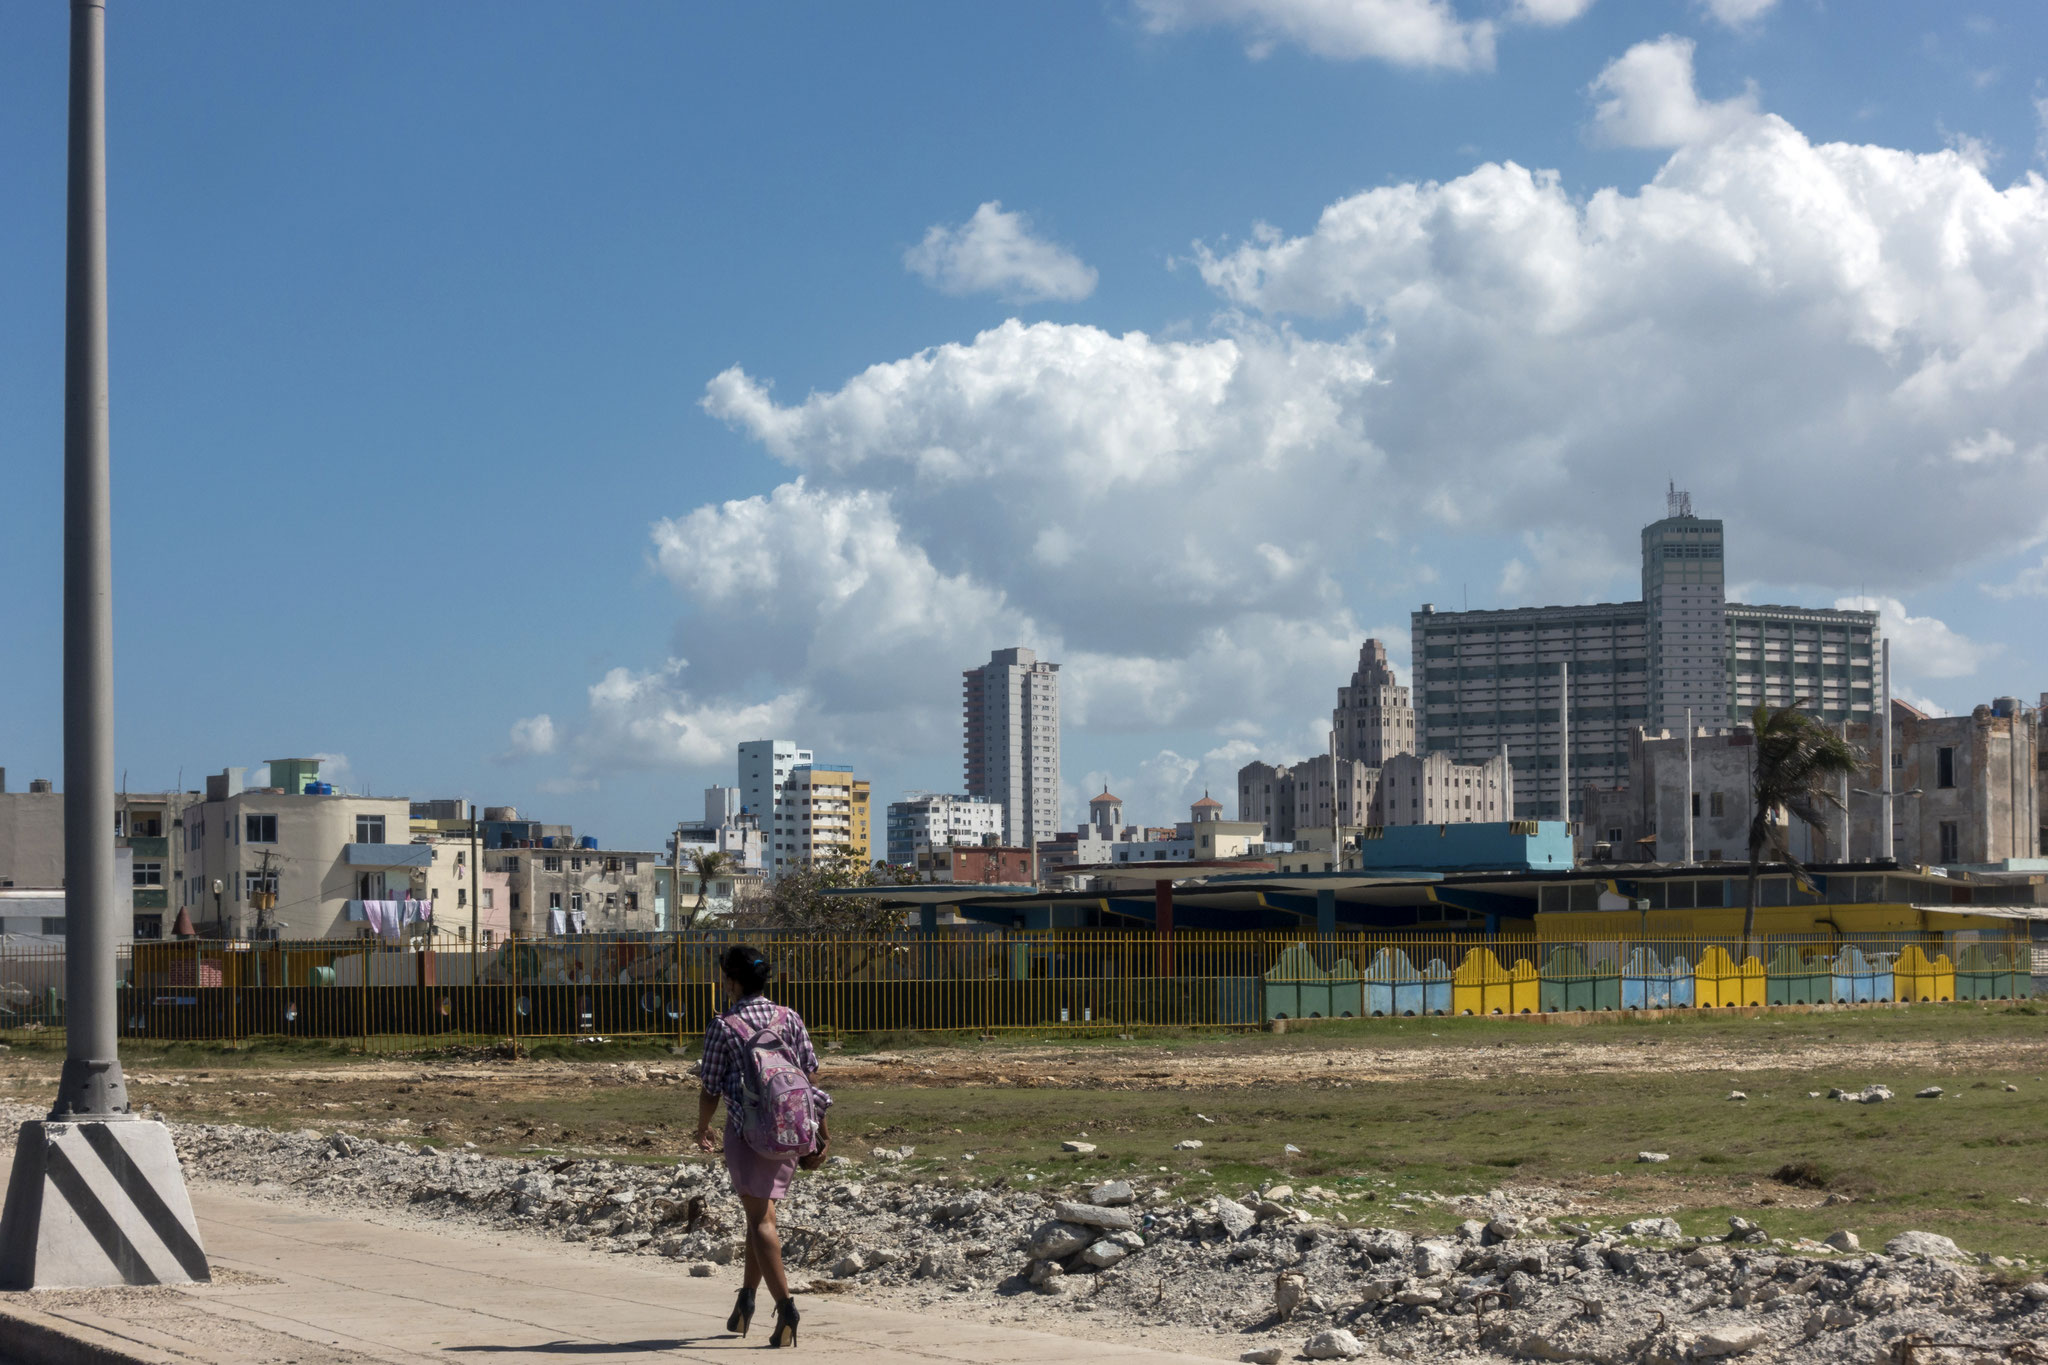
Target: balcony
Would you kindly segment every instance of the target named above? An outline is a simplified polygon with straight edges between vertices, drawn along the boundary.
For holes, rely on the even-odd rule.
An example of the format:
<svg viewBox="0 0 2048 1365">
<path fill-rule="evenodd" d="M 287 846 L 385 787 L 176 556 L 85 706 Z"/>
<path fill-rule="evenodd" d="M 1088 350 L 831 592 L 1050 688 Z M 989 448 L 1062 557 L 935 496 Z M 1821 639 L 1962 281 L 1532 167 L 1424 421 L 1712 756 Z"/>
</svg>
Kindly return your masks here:
<svg viewBox="0 0 2048 1365">
<path fill-rule="evenodd" d="M 344 860 L 349 866 L 383 868 L 429 868 L 432 863 L 432 847 L 425 844 L 384 844 L 350 843 L 344 846 Z"/>
<path fill-rule="evenodd" d="M 126 840 L 126 846 L 131 849 L 137 858 L 168 858 L 168 838 L 161 836 L 129 836 Z"/>
</svg>

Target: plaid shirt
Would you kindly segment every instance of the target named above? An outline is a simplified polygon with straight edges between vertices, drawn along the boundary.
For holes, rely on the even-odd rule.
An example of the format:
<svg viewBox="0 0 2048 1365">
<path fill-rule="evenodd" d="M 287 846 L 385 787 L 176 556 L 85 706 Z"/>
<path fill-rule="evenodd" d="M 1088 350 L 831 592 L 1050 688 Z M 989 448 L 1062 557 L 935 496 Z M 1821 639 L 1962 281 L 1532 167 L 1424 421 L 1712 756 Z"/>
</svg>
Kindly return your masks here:
<svg viewBox="0 0 2048 1365">
<path fill-rule="evenodd" d="M 736 1033 L 726 1022 L 726 1017 L 735 1014 L 757 1030 L 772 1026 L 783 1011 L 763 994 L 754 994 L 729 1006 L 708 1026 L 699 1071 L 703 1092 L 721 1096 L 727 1101 L 727 1122 L 730 1127 L 738 1125 L 743 1083 L 742 1048 Z M 802 1018 L 792 1010 L 787 1012 L 792 1026 L 790 1040 L 795 1061 L 807 1075 L 815 1075 L 819 1065 Z M 831 1105 L 830 1095 L 814 1086 L 821 1110 Z"/>
</svg>

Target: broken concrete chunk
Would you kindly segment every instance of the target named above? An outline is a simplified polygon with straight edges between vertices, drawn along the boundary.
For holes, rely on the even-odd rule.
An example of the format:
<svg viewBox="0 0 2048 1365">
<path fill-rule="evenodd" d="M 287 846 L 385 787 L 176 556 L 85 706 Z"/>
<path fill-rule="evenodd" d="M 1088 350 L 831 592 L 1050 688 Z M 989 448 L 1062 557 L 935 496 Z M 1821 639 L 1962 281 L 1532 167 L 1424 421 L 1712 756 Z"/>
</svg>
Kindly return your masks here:
<svg viewBox="0 0 2048 1365">
<path fill-rule="evenodd" d="M 1066 1222 L 1055 1220 L 1041 1225 L 1033 1234 L 1028 1247 L 1028 1254 L 1034 1258 L 1052 1260 L 1061 1259 L 1080 1250 L 1093 1240 L 1093 1234 L 1087 1230 Z"/>
<path fill-rule="evenodd" d="M 1252 1210 L 1228 1198 L 1218 1198 L 1216 1202 L 1217 1221 L 1227 1236 L 1239 1239 L 1255 1226 L 1256 1220 Z"/>
<path fill-rule="evenodd" d="M 1668 1153 L 1655 1152 L 1646 1150 L 1637 1152 L 1637 1162 L 1644 1164 L 1655 1164 L 1668 1162 L 1670 1158 Z"/>
<path fill-rule="evenodd" d="M 1129 1205 L 1135 1202 L 1135 1193 L 1132 1186 L 1126 1181 L 1110 1181 L 1096 1186 L 1090 1193 L 1090 1203 L 1102 1207 L 1120 1207 Z"/>
<path fill-rule="evenodd" d="M 1302 1348 L 1302 1353 L 1310 1359 L 1324 1360 L 1335 1359 L 1347 1360 L 1354 1359 L 1362 1354 L 1363 1349 L 1357 1338 L 1348 1330 L 1332 1328 L 1323 1330 L 1311 1336 Z"/>
<path fill-rule="evenodd" d="M 1966 1254 L 1948 1237 L 1921 1231 L 1906 1231 L 1888 1240 L 1883 1248 L 1888 1256 L 1919 1256 L 1934 1259 L 1958 1260 L 1966 1259 Z"/>
<path fill-rule="evenodd" d="M 1105 1269 L 1119 1262 L 1131 1253 L 1127 1248 L 1107 1238 L 1093 1243 L 1081 1253 L 1082 1262 L 1099 1269 Z"/>
<path fill-rule="evenodd" d="M 1695 1359 L 1707 1359 L 1727 1357 L 1745 1353 L 1768 1343 L 1770 1339 L 1767 1331 L 1762 1327 L 1748 1324 L 1736 1324 L 1710 1330 L 1695 1340 L 1687 1353 Z"/>
<path fill-rule="evenodd" d="M 1117 1230 L 1129 1229 L 1135 1226 L 1134 1216 L 1125 1208 L 1064 1201 L 1055 1204 L 1052 1211 L 1054 1218 L 1072 1224 Z"/>
<path fill-rule="evenodd" d="M 1636 1219 L 1621 1228 L 1623 1235 L 1655 1240 L 1678 1240 L 1684 1235 L 1680 1224 L 1674 1219 L 1667 1217 Z"/>
</svg>

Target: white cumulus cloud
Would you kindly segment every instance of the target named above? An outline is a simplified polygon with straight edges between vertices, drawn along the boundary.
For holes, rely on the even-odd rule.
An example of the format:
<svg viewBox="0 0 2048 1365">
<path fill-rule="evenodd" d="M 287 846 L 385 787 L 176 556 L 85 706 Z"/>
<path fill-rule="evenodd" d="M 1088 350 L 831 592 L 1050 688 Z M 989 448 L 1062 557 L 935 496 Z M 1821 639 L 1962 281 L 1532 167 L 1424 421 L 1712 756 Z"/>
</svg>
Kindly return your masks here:
<svg viewBox="0 0 2048 1365">
<path fill-rule="evenodd" d="M 1027 214 L 1003 210 L 998 200 L 982 203 L 965 225 L 931 225 L 920 242 L 904 254 L 905 267 L 948 295 L 993 293 L 1010 302 L 1077 301 L 1087 298 L 1095 289 L 1098 273 L 1065 248 L 1034 235 Z"/>
<path fill-rule="evenodd" d="M 1778 0 L 1701 0 L 1701 8 L 1714 20 L 1731 29 L 1743 30 L 1754 24 L 1776 6 Z"/>
<path fill-rule="evenodd" d="M 1851 596 L 1837 599 L 1835 606 L 1843 610 L 1877 611 L 1881 635 L 1892 643 L 1892 664 L 1895 674 L 1918 680 L 1962 678 L 1975 674 L 1980 666 L 2001 651 L 2001 645 L 1977 643 L 1933 616 L 1912 616 L 1902 601 L 1895 597 Z"/>
<path fill-rule="evenodd" d="M 1651 148 L 1680 147 L 1719 135 L 1757 116 L 1753 98 L 1747 94 L 1718 102 L 1701 100 L 1695 85 L 1693 58 L 1696 45 L 1689 39 L 1667 36 L 1635 45 L 1603 69 L 1590 88 L 1597 101 L 1593 127 L 1602 140 L 1624 146 Z"/>
<path fill-rule="evenodd" d="M 542 713 L 533 716 L 515 720 L 510 728 L 511 753 L 516 756 L 537 756 L 552 753 L 557 743 L 554 722 L 549 714 Z"/>
<path fill-rule="evenodd" d="M 693 664 L 608 674 L 556 748 L 594 776 L 606 763 L 725 766 L 733 740 L 787 733 L 835 756 L 958 772 L 960 671 L 1019 644 L 1061 663 L 1068 771 L 1103 767 L 1090 742 L 1185 757 L 1238 741 L 1313 752 L 1366 628 L 1413 607 L 1451 545 L 1490 547 L 1503 598 L 1634 596 L 1637 532 L 1675 475 L 1704 515 L 1726 518 L 1737 572 L 1767 582 L 1869 587 L 1917 677 L 1955 677 L 1988 656 L 1987 647 L 1898 604 L 1992 556 L 2017 554 L 2048 536 L 2048 453 L 2002 434 L 2048 430 L 2048 187 L 2032 177 L 1999 187 L 1959 154 L 1810 141 L 1781 118 L 1747 107 L 1703 117 L 1686 60 L 1658 96 L 1690 116 L 1650 115 L 1642 84 L 1602 89 L 1632 126 L 1679 125 L 1684 137 L 1647 183 L 1574 194 L 1551 172 L 1489 163 L 1448 181 L 1394 184 L 1336 200 L 1306 229 L 1196 246 L 1195 266 L 1226 307 L 1208 329 L 1174 337 L 1014 319 L 972 337 L 874 363 L 802 398 L 778 401 L 770 373 L 731 368 L 707 381 L 702 406 L 788 471 L 756 495 L 675 511 L 652 528 L 652 557 L 681 603 L 668 652 Z M 1405 653 L 1406 622 L 1373 631 Z"/>
<path fill-rule="evenodd" d="M 2009 581 L 2004 583 L 1979 585 L 1983 591 L 1992 597 L 2004 600 L 2026 597 L 2048 597 L 2048 556 L 2044 556 L 2039 562 L 2022 569 Z"/>
<path fill-rule="evenodd" d="M 1156 33 L 1211 25 L 1238 28 L 1248 33 L 1250 55 L 1263 58 L 1280 42 L 1294 43 L 1317 55 L 1338 60 L 1374 59 L 1405 67 L 1477 70 L 1492 69 L 1495 56 L 1495 24 L 1485 19 L 1465 21 L 1447 0 L 1136 0 L 1147 27 Z M 1568 0 L 1534 0 L 1528 8 L 1551 12 Z"/>
<path fill-rule="evenodd" d="M 1519 21 L 1544 26 L 1559 26 L 1576 20 L 1592 7 L 1594 0 L 1515 0 L 1509 13 Z"/>
</svg>

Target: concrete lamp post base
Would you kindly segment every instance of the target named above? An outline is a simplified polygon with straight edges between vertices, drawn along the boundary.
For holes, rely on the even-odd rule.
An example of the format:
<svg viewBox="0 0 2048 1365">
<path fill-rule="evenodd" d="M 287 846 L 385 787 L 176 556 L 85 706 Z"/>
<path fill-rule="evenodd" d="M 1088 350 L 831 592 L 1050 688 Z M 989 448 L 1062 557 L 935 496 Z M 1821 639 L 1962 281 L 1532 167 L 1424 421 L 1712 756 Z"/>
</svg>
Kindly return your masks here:
<svg viewBox="0 0 2048 1365">
<path fill-rule="evenodd" d="M 84 1288 L 210 1281 L 210 1273 L 168 1127 L 156 1121 L 124 1118 L 69 1121 L 45 1120 L 21 1124 L 0 1229 L 0 1289 Z"/>
</svg>

